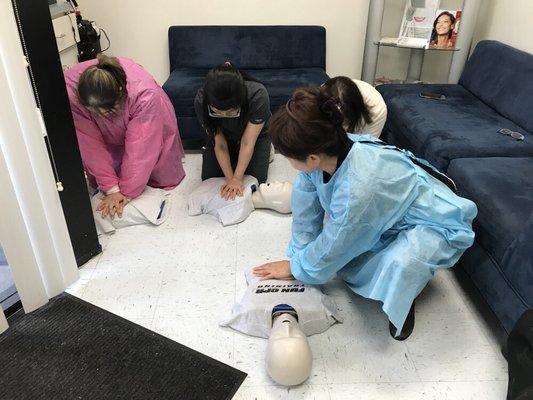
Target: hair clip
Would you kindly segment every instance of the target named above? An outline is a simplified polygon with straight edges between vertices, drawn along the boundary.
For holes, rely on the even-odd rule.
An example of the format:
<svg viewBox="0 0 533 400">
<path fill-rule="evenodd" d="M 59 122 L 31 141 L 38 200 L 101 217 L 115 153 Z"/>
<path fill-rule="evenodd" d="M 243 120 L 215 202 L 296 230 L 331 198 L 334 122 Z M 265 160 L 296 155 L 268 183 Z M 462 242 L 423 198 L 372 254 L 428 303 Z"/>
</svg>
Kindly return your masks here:
<svg viewBox="0 0 533 400">
<path fill-rule="evenodd" d="M 320 105 L 320 110 L 326 115 L 332 124 L 337 125 L 341 124 L 344 120 L 344 116 L 342 112 L 342 102 L 337 98 L 330 98 Z"/>
</svg>

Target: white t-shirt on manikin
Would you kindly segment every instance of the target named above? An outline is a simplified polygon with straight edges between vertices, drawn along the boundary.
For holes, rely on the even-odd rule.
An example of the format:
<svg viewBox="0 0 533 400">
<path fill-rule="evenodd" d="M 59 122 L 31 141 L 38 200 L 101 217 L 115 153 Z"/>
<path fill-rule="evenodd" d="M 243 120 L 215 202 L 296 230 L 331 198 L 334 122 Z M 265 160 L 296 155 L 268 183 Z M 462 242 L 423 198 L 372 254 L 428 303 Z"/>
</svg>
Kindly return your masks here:
<svg viewBox="0 0 533 400">
<path fill-rule="evenodd" d="M 188 211 L 191 216 L 203 214 L 208 214 L 212 215 L 216 218 L 225 226 L 236 224 L 245 220 L 254 209 L 252 197 L 252 186 L 259 186 L 257 179 L 252 176 L 245 175 L 243 179 L 244 192 L 242 197 L 237 196 L 234 200 L 226 200 L 220 196 L 220 188 L 225 182 L 225 178 L 211 178 L 204 181 L 189 195 L 188 202 Z"/>
<path fill-rule="evenodd" d="M 352 133 L 361 133 L 370 134 L 378 139 L 380 136 L 387 118 L 387 110 L 386 105 L 381 95 L 373 86 L 366 82 L 354 79 L 353 79 L 362 95 L 364 103 L 368 107 L 370 116 L 372 122 L 369 124 L 365 124 L 363 127 L 357 128 L 357 131 Z"/>
</svg>

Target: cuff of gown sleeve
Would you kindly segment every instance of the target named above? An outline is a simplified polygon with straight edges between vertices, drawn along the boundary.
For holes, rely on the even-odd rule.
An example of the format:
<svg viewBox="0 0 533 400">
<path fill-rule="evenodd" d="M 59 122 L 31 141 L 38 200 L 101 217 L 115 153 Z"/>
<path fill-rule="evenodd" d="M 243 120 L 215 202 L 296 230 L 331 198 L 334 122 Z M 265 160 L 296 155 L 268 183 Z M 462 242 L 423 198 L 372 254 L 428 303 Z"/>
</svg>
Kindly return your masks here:
<svg viewBox="0 0 533 400">
<path fill-rule="evenodd" d="M 117 185 L 115 185 L 109 189 L 105 191 L 105 194 L 108 195 L 120 192 L 120 187 Z"/>
<path fill-rule="evenodd" d="M 291 272 L 294 278 L 304 283 L 310 283 L 308 274 L 304 272 L 300 265 L 300 263 L 295 254 L 293 254 L 289 262 Z"/>
<path fill-rule="evenodd" d="M 290 258 L 292 258 L 294 256 L 295 252 L 292 246 L 290 244 L 287 249 L 286 256 Z"/>
<path fill-rule="evenodd" d="M 299 253 L 296 253 L 290 260 L 290 267 L 292 275 L 298 280 L 306 284 L 315 285 L 323 284 L 327 282 L 327 279 L 325 282 L 324 280 L 315 278 L 309 274 L 302 268 L 300 259 L 298 258 Z"/>
</svg>

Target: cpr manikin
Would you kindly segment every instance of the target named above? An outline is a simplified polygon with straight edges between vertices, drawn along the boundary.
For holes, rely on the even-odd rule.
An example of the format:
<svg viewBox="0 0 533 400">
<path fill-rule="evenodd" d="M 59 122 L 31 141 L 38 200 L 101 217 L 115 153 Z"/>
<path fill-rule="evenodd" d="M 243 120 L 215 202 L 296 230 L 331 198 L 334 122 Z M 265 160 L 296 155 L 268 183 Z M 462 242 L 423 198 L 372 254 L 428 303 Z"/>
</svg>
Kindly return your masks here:
<svg viewBox="0 0 533 400">
<path fill-rule="evenodd" d="M 266 353 L 266 369 L 271 378 L 279 384 L 287 386 L 291 386 L 300 384 L 307 380 L 310 375 L 312 366 L 312 353 L 306 336 L 299 327 L 296 312 L 287 310 L 273 314 L 273 322 Z"/>
<path fill-rule="evenodd" d="M 289 182 L 276 182 L 259 185 L 257 179 L 251 176 L 245 176 L 243 180 L 244 191 L 242 196 L 236 196 L 234 200 L 227 200 L 221 197 L 220 192 L 220 188 L 225 182 L 225 178 L 211 178 L 204 181 L 190 194 L 188 203 L 189 215 L 209 214 L 214 216 L 225 226 L 239 223 L 245 220 L 255 208 L 266 208 L 274 210 L 281 213 L 291 213 L 290 205 L 292 189 L 292 184 Z"/>
<path fill-rule="evenodd" d="M 291 213 L 291 204 L 292 184 L 289 182 L 273 182 L 269 183 L 263 183 L 253 192 L 252 197 L 253 204 L 255 208 L 267 208 L 284 214 Z"/>
<path fill-rule="evenodd" d="M 272 379 L 280 384 L 290 386 L 299 384 L 305 381 L 310 375 L 312 364 L 312 355 L 307 336 L 323 333 L 335 323 L 342 321 L 338 312 L 338 308 L 333 299 L 323 293 L 319 285 L 307 285 L 297 280 L 260 280 L 251 269 L 244 272 L 248 286 L 241 300 L 233 306 L 231 316 L 220 323 L 221 326 L 230 327 L 242 333 L 255 337 L 268 338 L 268 343 L 266 353 L 266 370 Z"/>
</svg>

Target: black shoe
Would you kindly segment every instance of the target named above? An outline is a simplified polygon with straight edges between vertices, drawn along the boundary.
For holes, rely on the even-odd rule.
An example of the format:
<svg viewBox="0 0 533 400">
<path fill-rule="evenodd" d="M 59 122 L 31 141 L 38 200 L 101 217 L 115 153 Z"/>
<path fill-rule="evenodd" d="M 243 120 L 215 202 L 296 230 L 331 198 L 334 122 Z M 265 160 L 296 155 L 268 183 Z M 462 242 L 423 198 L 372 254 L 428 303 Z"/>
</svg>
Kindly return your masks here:
<svg viewBox="0 0 533 400">
<path fill-rule="evenodd" d="M 406 339 L 410 336 L 413 331 L 415 322 L 415 305 L 414 301 L 407 316 L 400 335 L 396 336 L 395 337 L 397 329 L 390 321 L 389 324 L 389 330 L 390 334 L 395 340 L 402 341 Z"/>
</svg>

